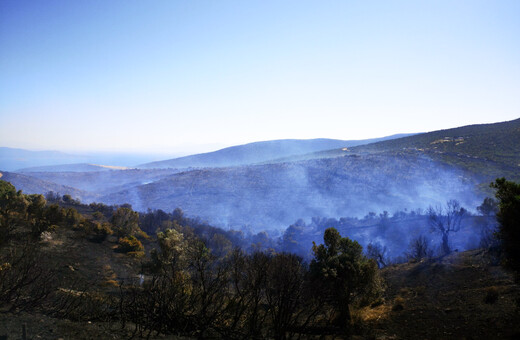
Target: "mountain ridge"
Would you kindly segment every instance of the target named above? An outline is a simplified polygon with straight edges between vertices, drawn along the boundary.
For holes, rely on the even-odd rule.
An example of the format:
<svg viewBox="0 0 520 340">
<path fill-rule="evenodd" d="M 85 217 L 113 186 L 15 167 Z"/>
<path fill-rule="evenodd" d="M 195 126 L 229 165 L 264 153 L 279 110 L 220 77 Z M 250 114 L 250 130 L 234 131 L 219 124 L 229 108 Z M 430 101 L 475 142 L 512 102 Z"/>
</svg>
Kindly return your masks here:
<svg viewBox="0 0 520 340">
<path fill-rule="evenodd" d="M 301 157 L 301 159 L 314 159 L 339 157 L 351 154 L 358 154 L 388 152 L 399 152 L 420 153 L 428 156 L 435 160 L 460 167 L 477 174 L 485 174 L 488 181 L 500 176 L 504 176 L 514 180 L 520 180 L 520 118 L 515 120 L 486 124 L 475 124 L 454 128 L 437 130 L 405 137 L 351 147 L 347 150 L 339 148 L 312 153 Z"/>
<path fill-rule="evenodd" d="M 210 152 L 191 155 L 167 160 L 142 164 L 137 166 L 139 168 L 189 168 L 222 167 L 237 166 L 268 162 L 282 157 L 286 157 L 318 151 L 332 149 L 336 147 L 350 147 L 387 139 L 396 138 L 409 134 L 396 134 L 394 135 L 377 138 L 361 140 L 341 140 L 324 138 L 308 139 L 284 139 L 278 140 L 262 141 L 233 146 Z"/>
</svg>

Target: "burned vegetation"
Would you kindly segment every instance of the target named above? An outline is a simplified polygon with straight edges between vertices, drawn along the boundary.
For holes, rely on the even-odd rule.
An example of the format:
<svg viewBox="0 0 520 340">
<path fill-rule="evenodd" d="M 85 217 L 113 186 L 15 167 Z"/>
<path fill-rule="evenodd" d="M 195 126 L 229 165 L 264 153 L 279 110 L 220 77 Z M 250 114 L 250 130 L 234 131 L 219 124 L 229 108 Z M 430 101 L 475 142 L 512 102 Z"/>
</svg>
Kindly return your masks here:
<svg viewBox="0 0 520 340">
<path fill-rule="evenodd" d="M 471 219 L 487 224 L 497 213 L 500 222 L 499 237 L 478 250 L 460 254 L 450 247 L 449 237 L 459 229 L 464 209 L 450 201 L 445 210 L 432 208 L 429 214 L 414 216 L 430 225 L 439 242 L 436 249 L 422 233 L 403 248 L 401 257 L 390 257 L 386 246 L 374 241 L 364 248 L 352 237 L 345 237 L 349 220 L 314 219 L 320 238 L 300 254 L 292 253 L 292 249 L 304 249 L 305 223 L 296 223 L 276 240 L 266 233 L 248 234 L 243 231 L 223 230 L 186 216 L 179 208 L 169 213 L 159 210 L 137 213 L 130 205 L 110 206 L 101 203 L 83 204 L 67 195 L 26 195 L 7 182 L 0 181 L 0 334 L 19 339 L 24 328 L 30 337 L 53 338 L 168 338 L 285 339 L 330 337 L 335 338 L 455 338 L 468 334 L 473 337 L 508 338 L 518 334 L 518 306 L 520 291 L 512 276 L 497 265 L 501 260 L 516 271 L 513 248 L 501 248 L 514 233 L 515 212 L 518 207 L 516 185 L 497 179 L 498 201 L 486 201 L 478 208 L 484 213 Z M 391 217 L 382 213 L 377 221 L 390 224 Z M 407 217 L 401 213 L 394 222 Z"/>
</svg>

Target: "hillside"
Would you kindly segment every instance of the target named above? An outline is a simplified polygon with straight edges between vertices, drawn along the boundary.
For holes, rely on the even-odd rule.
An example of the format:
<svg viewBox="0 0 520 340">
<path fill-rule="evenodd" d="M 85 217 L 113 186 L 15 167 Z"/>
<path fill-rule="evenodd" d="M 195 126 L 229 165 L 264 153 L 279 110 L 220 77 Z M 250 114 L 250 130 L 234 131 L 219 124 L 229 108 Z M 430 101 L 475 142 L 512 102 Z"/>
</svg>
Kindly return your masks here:
<svg viewBox="0 0 520 340">
<path fill-rule="evenodd" d="M 128 168 L 122 167 L 105 165 L 101 165 L 84 163 L 78 163 L 74 164 L 69 164 L 53 165 L 25 168 L 17 171 L 22 173 L 35 172 L 88 172 L 97 171 L 120 170 L 124 170 Z"/>
<path fill-rule="evenodd" d="M 136 210 L 159 209 L 170 211 L 178 207 L 191 216 L 198 216 L 216 225 L 239 228 L 248 225 L 253 231 L 285 228 L 300 218 L 308 220 L 313 217 L 361 217 L 372 211 L 377 213 L 422 208 L 443 203 L 450 199 L 458 199 L 467 210 L 474 211 L 484 197 L 491 195 L 489 183 L 497 177 L 519 180 L 520 148 L 520 119 L 509 122 L 471 126 L 432 132 L 369 144 L 330 150 L 268 161 L 254 165 L 224 167 L 227 162 L 250 162 L 296 150 L 294 146 L 323 147 L 346 142 L 334 140 L 295 141 L 291 140 L 254 143 L 225 149 L 212 153 L 196 155 L 157 163 L 149 163 L 149 166 L 177 166 L 181 169 L 137 169 L 77 172 L 23 172 L 28 176 L 43 181 L 41 189 L 36 187 L 37 181 L 33 181 L 29 192 L 47 192 L 51 183 L 83 191 L 80 198 L 90 198 L 109 204 L 131 203 Z M 205 166 L 210 164 L 215 167 L 199 169 L 182 169 L 182 165 Z M 14 183 L 23 188 L 24 184 Z"/>
<path fill-rule="evenodd" d="M 137 166 L 140 168 L 184 168 L 223 167 L 244 165 L 265 162 L 286 157 L 342 147 L 349 147 L 384 140 L 400 137 L 404 135 L 394 135 L 381 138 L 362 140 L 345 140 L 323 139 L 297 140 L 293 139 L 268 141 L 258 142 L 226 148 L 212 152 L 188 156 L 162 161 L 144 164 Z"/>
<path fill-rule="evenodd" d="M 0 170 L 11 171 L 23 168 L 37 166 L 53 165 L 82 162 L 83 161 L 83 157 L 56 151 L 33 151 L 21 149 L 2 147 L 0 147 Z"/>
<path fill-rule="evenodd" d="M 83 191 L 88 192 L 93 195 L 101 195 L 119 191 L 126 188 L 154 182 L 180 171 L 173 169 L 156 169 L 152 170 L 146 169 L 131 169 L 115 170 L 111 168 L 103 168 L 103 171 L 88 171 L 84 172 L 68 171 L 60 171 L 56 172 L 44 171 L 24 172 L 23 175 L 69 187 L 73 187 Z"/>
<path fill-rule="evenodd" d="M 175 155 L 171 153 L 149 153 L 145 154 L 139 153 L 117 152 L 96 152 L 66 153 L 58 151 L 36 151 L 4 147 L 0 147 L 0 171 L 18 171 L 22 169 L 26 171 L 100 171 L 85 166 L 103 164 L 107 166 L 120 167 L 130 167 L 142 163 L 168 158 Z M 37 167 L 44 167 L 39 169 L 27 169 Z M 84 166 L 86 170 L 79 170 Z M 55 167 L 46 168 L 49 166 L 57 166 Z"/>
<path fill-rule="evenodd" d="M 98 196 L 94 193 L 91 193 L 69 186 L 58 184 L 54 182 L 39 179 L 21 174 L 9 172 L 0 172 L 0 179 L 9 182 L 26 194 L 45 194 L 51 191 L 63 195 L 67 194 L 72 196 L 73 198 L 87 201 L 95 199 Z"/>
<path fill-rule="evenodd" d="M 360 317 L 365 323 L 366 332 L 376 339 L 518 339 L 520 335 L 520 318 L 518 302 L 520 295 L 520 287 L 514 281 L 512 276 L 497 265 L 493 265 L 482 249 L 460 253 L 455 253 L 447 257 L 391 266 L 382 270 L 387 286 L 385 303 L 374 308 L 367 308 L 360 313 Z"/>
<path fill-rule="evenodd" d="M 338 149 L 307 155 L 308 158 L 336 157 L 352 153 L 394 152 L 401 151 L 424 154 L 436 160 L 460 167 L 480 175 L 485 175 L 487 182 L 497 177 L 503 176 L 520 181 L 520 119 L 515 120 L 491 124 L 470 125 L 457 128 L 436 131 L 390 140 L 382 141 L 370 144 L 353 147 L 348 150 Z"/>
<path fill-rule="evenodd" d="M 293 163 L 270 164 L 253 166 L 197 170 L 181 172 L 155 182 L 130 188 L 101 197 L 101 201 L 110 204 L 130 202 L 135 209 L 143 211 L 149 208 L 159 208 L 169 212 L 176 207 L 182 208 L 187 214 L 199 216 L 216 225 L 238 227 L 249 224 L 253 230 L 284 228 L 299 218 L 309 219 L 315 217 L 363 216 L 370 211 L 380 212 L 386 210 L 392 213 L 398 210 L 424 208 L 431 204 L 440 204 L 449 199 L 457 199 L 466 207 L 473 210 L 483 199 L 475 189 L 481 179 L 476 176 L 468 176 L 457 168 L 432 161 L 426 157 L 404 154 L 382 154 L 333 158 Z"/>
<path fill-rule="evenodd" d="M 258 238 L 234 231 L 226 231 L 183 217 L 182 213 L 151 212 L 138 214 L 129 209 L 58 200 L 52 205 L 23 195 L 1 180 L 1 215 L 18 222 L 4 231 L 0 251 L 0 337 L 30 338 L 57 339 L 201 338 L 226 339 L 320 338 L 361 339 L 516 339 L 520 334 L 520 288 L 513 275 L 498 266 L 499 260 L 490 249 L 476 249 L 464 252 L 456 250 L 443 255 L 435 254 L 401 257 L 399 263 L 389 262 L 380 270 L 369 249 L 341 237 L 346 233 L 363 234 L 362 228 L 351 226 L 340 233 L 333 228 L 317 231 L 321 251 L 315 251 L 310 265 L 300 257 L 284 250 L 286 234 L 276 240 L 265 235 L 262 239 L 276 248 L 258 253 Z M 327 269 L 334 270 L 334 283 L 348 282 L 353 298 L 340 305 L 336 304 L 346 286 L 328 285 Z M 399 225 L 387 225 L 385 239 L 402 238 L 393 231 Z M 349 311 L 348 318 L 340 319 L 336 316 L 346 304 Z M 147 234 L 142 230 L 154 230 L 159 224 L 163 233 Z M 475 233 L 475 227 L 467 224 L 463 234 Z M 277 313 L 281 309 L 290 317 L 280 321 Z M 291 301 L 290 307 L 280 307 L 280 301 Z M 304 242 L 301 246 L 310 250 L 312 242 Z M 472 216 L 472 220 L 484 219 L 479 224 L 490 217 Z M 250 323 L 261 320 L 252 331 Z M 354 253 L 352 257 L 345 257 L 346 251 Z M 425 218 L 411 214 L 407 218 Z M 318 260 L 327 259 L 325 267 Z M 411 250 L 401 246 L 401 251 Z"/>
</svg>

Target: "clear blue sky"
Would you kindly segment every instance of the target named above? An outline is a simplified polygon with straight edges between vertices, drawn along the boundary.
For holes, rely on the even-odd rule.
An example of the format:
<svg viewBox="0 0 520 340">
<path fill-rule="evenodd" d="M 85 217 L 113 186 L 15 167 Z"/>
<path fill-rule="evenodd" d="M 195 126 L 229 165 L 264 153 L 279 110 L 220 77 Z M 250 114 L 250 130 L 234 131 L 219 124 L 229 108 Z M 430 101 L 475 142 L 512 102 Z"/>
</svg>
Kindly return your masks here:
<svg viewBox="0 0 520 340">
<path fill-rule="evenodd" d="M 178 152 L 280 138 L 316 138 L 361 139 L 403 132 L 421 132 L 470 124 L 509 120 L 520 117 L 520 1 L 243 1 L 101 1 L 87 0 L 40 1 L 0 0 L 0 146 L 34 149 Z"/>
</svg>

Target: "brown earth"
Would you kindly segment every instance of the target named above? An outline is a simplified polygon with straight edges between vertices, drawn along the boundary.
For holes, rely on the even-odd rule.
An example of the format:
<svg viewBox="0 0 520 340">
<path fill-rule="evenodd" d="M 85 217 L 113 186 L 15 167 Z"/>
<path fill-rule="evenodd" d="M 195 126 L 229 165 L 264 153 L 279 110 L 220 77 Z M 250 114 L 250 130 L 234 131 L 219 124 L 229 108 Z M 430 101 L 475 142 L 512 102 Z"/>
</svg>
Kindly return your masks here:
<svg viewBox="0 0 520 340">
<path fill-rule="evenodd" d="M 512 275 L 493 263 L 483 250 L 474 250 L 439 258 L 390 266 L 381 271 L 387 285 L 383 304 L 373 307 L 367 307 L 355 313 L 356 339 L 520 339 L 520 287 L 515 282 Z M 88 284 L 92 283 L 90 290 L 110 292 L 117 291 L 117 284 L 121 279 L 130 280 L 136 276 L 140 260 L 113 251 L 117 240 L 112 236 L 100 244 L 87 241 L 85 237 L 71 230 L 53 233 L 45 242 L 48 256 L 54 259 L 54 263 L 65 288 L 68 281 L 81 280 Z M 0 313 L 0 340 L 4 335 L 11 339 L 22 339 L 22 326 L 26 325 L 28 339 L 125 339 L 131 336 L 131 325 L 123 330 L 117 322 L 102 322 L 94 320 L 71 321 L 33 312 L 16 314 Z M 175 337 L 153 337 L 154 338 L 179 339 Z"/>
<path fill-rule="evenodd" d="M 424 260 L 420 262 L 402 264 L 385 268 L 382 272 L 387 284 L 385 303 L 374 308 L 367 308 L 361 311 L 360 317 L 364 322 L 365 333 L 370 334 L 367 338 L 386 339 L 520 339 L 520 286 L 514 282 L 512 275 L 506 272 L 499 266 L 492 263 L 483 250 L 476 250 L 450 255 L 440 259 Z"/>
</svg>

